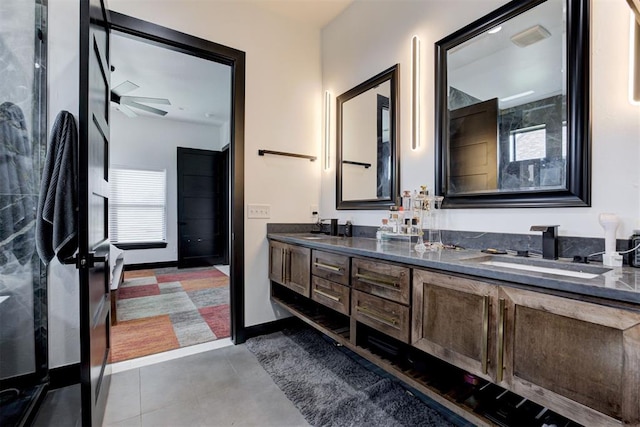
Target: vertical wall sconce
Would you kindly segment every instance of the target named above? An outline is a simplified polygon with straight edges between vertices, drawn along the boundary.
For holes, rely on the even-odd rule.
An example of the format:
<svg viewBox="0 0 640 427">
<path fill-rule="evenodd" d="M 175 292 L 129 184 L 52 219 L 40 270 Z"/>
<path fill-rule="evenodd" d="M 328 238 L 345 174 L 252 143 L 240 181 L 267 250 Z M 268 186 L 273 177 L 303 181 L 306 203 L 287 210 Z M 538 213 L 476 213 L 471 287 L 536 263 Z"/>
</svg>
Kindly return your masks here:
<svg viewBox="0 0 640 427">
<path fill-rule="evenodd" d="M 411 46 L 412 74 L 412 91 L 411 95 L 412 103 L 412 149 L 417 150 L 420 146 L 420 41 L 417 35 L 412 38 Z"/>
<path fill-rule="evenodd" d="M 637 18 L 633 13 L 631 17 L 630 32 L 629 75 L 629 90 L 630 102 L 635 105 L 640 105 L 640 11 Z"/>
<path fill-rule="evenodd" d="M 331 110 L 331 95 L 329 91 L 325 91 L 324 98 L 324 170 L 330 170 L 330 142 L 331 144 L 330 132 L 331 116 L 330 118 Z"/>
</svg>

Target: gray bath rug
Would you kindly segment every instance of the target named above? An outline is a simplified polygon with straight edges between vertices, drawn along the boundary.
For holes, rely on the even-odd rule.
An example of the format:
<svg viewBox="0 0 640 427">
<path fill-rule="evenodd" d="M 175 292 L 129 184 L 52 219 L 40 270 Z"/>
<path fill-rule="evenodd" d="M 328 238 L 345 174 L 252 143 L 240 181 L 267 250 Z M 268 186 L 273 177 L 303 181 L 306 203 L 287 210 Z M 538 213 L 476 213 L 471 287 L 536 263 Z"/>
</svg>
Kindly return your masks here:
<svg viewBox="0 0 640 427">
<path fill-rule="evenodd" d="M 454 426 L 447 419 L 410 394 L 396 381 L 382 377 L 364 367 L 334 346 L 312 329 L 306 328 L 297 328 L 249 339 L 245 344 L 280 388 L 312 426 L 365 426 L 369 427 L 412 426 Z"/>
</svg>

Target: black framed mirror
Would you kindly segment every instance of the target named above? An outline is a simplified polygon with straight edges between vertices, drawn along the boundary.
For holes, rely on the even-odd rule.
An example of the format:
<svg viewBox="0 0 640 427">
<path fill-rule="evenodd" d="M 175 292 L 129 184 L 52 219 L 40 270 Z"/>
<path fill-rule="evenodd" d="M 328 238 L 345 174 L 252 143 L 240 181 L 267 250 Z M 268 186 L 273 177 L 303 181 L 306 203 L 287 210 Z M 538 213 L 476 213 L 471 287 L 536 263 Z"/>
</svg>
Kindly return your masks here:
<svg viewBox="0 0 640 427">
<path fill-rule="evenodd" d="M 436 43 L 435 157 L 436 193 L 444 197 L 443 208 L 493 208 L 590 206 L 590 102 L 589 79 L 589 32 L 590 0 L 514 0 Z"/>
<path fill-rule="evenodd" d="M 399 65 L 397 64 L 371 78 L 337 97 L 337 129 L 336 206 L 337 210 L 354 209 L 385 209 L 394 204 L 399 197 L 399 146 L 397 138 L 398 110 L 397 106 Z"/>
</svg>

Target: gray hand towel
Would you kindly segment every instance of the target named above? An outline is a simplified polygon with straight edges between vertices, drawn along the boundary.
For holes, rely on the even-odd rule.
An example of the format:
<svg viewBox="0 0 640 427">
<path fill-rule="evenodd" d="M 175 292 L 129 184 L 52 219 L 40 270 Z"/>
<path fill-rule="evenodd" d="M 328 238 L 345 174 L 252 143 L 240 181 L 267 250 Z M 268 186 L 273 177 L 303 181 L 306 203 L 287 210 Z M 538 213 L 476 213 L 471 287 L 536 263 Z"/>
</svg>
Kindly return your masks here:
<svg viewBox="0 0 640 427">
<path fill-rule="evenodd" d="M 56 256 L 62 261 L 75 253 L 78 243 L 77 174 L 77 155 L 78 135 L 74 116 L 66 111 L 61 111 L 57 116 L 52 129 L 42 176 L 36 226 L 36 245 L 39 256 L 46 265 Z"/>
</svg>

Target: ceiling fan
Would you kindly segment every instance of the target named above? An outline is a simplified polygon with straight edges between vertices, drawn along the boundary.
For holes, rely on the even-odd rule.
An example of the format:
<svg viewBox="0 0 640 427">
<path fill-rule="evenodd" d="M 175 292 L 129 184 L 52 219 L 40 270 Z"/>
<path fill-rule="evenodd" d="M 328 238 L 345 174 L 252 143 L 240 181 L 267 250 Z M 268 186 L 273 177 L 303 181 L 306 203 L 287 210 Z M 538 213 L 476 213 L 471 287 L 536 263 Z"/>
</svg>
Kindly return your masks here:
<svg viewBox="0 0 640 427">
<path fill-rule="evenodd" d="M 161 110 L 141 103 L 168 105 L 171 105 L 170 101 L 165 98 L 137 97 L 135 96 L 126 96 L 124 95 L 139 88 L 139 86 L 127 80 L 115 87 L 111 91 L 111 100 L 117 104 L 120 111 L 129 117 L 136 117 L 138 114 L 131 108 L 136 108 L 140 110 L 163 116 L 167 115 L 167 111 Z"/>
</svg>

